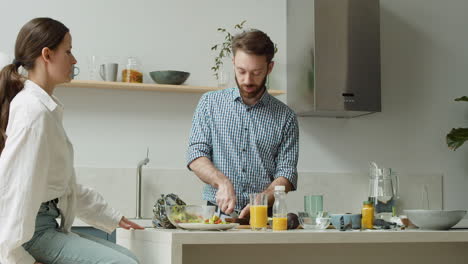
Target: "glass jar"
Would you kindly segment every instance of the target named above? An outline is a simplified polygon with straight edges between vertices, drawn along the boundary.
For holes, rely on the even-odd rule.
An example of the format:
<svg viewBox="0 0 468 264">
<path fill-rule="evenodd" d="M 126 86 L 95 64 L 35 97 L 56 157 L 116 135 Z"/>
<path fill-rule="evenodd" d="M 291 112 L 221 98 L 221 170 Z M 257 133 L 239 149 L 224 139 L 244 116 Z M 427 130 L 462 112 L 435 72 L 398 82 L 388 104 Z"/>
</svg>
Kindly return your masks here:
<svg viewBox="0 0 468 264">
<path fill-rule="evenodd" d="M 122 82 L 135 83 L 143 83 L 143 75 L 141 70 L 141 66 L 136 57 L 129 57 L 127 61 L 127 64 L 125 69 L 123 69 L 122 74 Z"/>
<path fill-rule="evenodd" d="M 364 201 L 363 204 L 362 211 L 361 228 L 362 230 L 369 229 L 373 229 L 374 217 L 374 210 L 373 203 L 370 201 Z"/>
</svg>

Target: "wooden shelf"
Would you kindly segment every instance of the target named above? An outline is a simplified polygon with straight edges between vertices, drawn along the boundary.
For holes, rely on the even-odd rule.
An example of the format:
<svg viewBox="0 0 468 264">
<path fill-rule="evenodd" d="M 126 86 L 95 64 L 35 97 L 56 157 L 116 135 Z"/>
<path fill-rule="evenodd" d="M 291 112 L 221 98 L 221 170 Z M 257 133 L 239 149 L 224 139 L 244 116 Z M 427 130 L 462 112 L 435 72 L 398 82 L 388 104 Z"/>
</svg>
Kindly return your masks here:
<svg viewBox="0 0 468 264">
<path fill-rule="evenodd" d="M 162 92 L 194 93 L 204 93 L 206 92 L 220 90 L 220 88 L 216 87 L 193 86 L 181 85 L 150 84 L 144 83 L 135 83 L 113 82 L 96 81 L 78 80 L 73 80 L 69 83 L 65 83 L 60 85 L 62 87 L 92 88 L 99 89 L 129 90 L 157 91 Z M 274 96 L 278 95 L 285 94 L 285 91 L 279 90 L 268 90 L 269 93 Z"/>
</svg>

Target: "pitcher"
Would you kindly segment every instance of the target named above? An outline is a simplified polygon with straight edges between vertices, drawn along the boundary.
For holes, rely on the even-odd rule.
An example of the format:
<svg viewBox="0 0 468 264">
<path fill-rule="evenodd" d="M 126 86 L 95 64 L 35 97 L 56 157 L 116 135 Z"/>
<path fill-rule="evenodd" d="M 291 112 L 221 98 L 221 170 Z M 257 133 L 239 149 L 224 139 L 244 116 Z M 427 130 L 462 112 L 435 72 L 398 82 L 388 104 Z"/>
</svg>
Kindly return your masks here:
<svg viewBox="0 0 468 264">
<path fill-rule="evenodd" d="M 398 198 L 398 191 L 399 181 L 398 177 L 394 171 L 390 168 L 379 168 L 375 162 L 372 161 L 370 171 L 369 194 L 369 200 L 374 203 L 375 213 L 375 219 L 382 219 L 386 221 L 389 221 L 391 217 L 396 215 L 396 210 L 395 205 Z"/>
</svg>

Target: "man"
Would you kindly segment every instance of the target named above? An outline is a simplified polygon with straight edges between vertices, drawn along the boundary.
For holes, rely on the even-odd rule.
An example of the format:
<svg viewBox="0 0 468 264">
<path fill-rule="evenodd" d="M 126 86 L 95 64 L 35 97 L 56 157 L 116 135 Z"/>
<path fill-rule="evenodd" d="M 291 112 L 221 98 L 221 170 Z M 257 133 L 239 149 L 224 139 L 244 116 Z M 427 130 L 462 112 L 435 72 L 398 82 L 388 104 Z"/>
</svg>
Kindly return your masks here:
<svg viewBox="0 0 468 264">
<path fill-rule="evenodd" d="M 239 218 L 243 218 L 249 215 L 249 193 L 263 192 L 267 194 L 270 207 L 274 200 L 274 185 L 284 185 L 287 191 L 296 190 L 297 179 L 298 141 L 299 137 L 297 119 L 294 113 L 290 108 L 267 92 L 265 83 L 274 66 L 273 58 L 275 51 L 274 44 L 266 34 L 258 30 L 253 30 L 236 35 L 232 43 L 233 59 L 237 88 L 230 88 L 204 94 L 200 100 L 194 115 L 188 150 L 188 166 L 206 185 L 204 189 L 203 197 L 210 204 L 217 204 L 223 213 L 229 215 L 234 212 L 240 212 Z"/>
</svg>

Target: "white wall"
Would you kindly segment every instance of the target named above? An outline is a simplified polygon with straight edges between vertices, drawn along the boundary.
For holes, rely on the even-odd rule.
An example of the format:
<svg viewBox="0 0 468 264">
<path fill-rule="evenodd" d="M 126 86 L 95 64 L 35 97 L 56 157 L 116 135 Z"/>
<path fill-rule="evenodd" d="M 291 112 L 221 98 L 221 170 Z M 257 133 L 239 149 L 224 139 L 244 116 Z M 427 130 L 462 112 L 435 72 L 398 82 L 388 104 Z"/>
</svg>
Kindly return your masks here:
<svg viewBox="0 0 468 264">
<path fill-rule="evenodd" d="M 445 175 L 445 208 L 468 208 L 468 145 L 455 152 L 449 151 L 444 142 L 445 134 L 453 127 L 468 126 L 468 104 L 452 102 L 455 97 L 468 94 L 465 78 L 468 67 L 468 35 L 465 30 L 468 24 L 464 10 L 468 10 L 468 2 L 463 0 L 381 0 L 382 98 L 383 112 L 350 120 L 314 118 L 300 118 L 300 170 L 320 172 L 366 172 L 368 161 L 372 160 L 400 171 L 410 173 L 440 173 Z M 216 27 L 229 27 L 245 19 L 249 25 L 265 30 L 279 46 L 279 52 L 273 78 L 274 89 L 284 89 L 286 84 L 285 56 L 286 44 L 286 0 L 232 1 L 203 0 L 199 1 L 66 1 L 40 1 L 8 2 L 8 10 L 22 10 L 18 12 L 3 11 L 0 17 L 0 51 L 12 52 L 17 32 L 26 21 L 36 16 L 49 16 L 62 20 L 72 31 L 74 48 L 82 73 L 77 79 L 87 79 L 86 57 L 90 55 L 138 56 L 142 61 L 145 70 L 174 69 L 190 71 L 191 75 L 187 83 L 195 85 L 216 85 L 210 70 L 214 56 L 208 49 L 222 38 L 216 31 Z M 56 93 L 66 105 L 65 126 L 75 146 L 77 167 L 133 168 L 146 155 L 146 146 L 150 147 L 150 168 L 184 168 L 186 146 L 193 111 L 201 95 L 129 91 L 109 91 L 88 89 L 60 88 Z M 146 83 L 151 81 L 146 74 Z"/>
<path fill-rule="evenodd" d="M 468 127 L 468 103 L 454 103 L 453 98 L 468 94 L 466 79 L 468 60 L 466 28 L 468 24 L 464 10 L 468 10 L 468 2 L 452 0 L 443 2 L 435 0 L 415 0 L 409 1 L 381 0 L 382 113 L 375 114 L 350 120 L 309 118 L 301 118 L 301 144 L 300 169 L 305 170 L 328 171 L 340 172 L 365 170 L 369 160 L 373 160 L 402 172 L 441 173 L 445 175 L 445 207 L 450 209 L 459 208 L 467 208 L 468 194 L 468 146 L 464 146 L 455 152 L 450 151 L 445 144 L 445 134 L 453 127 Z"/>
</svg>

